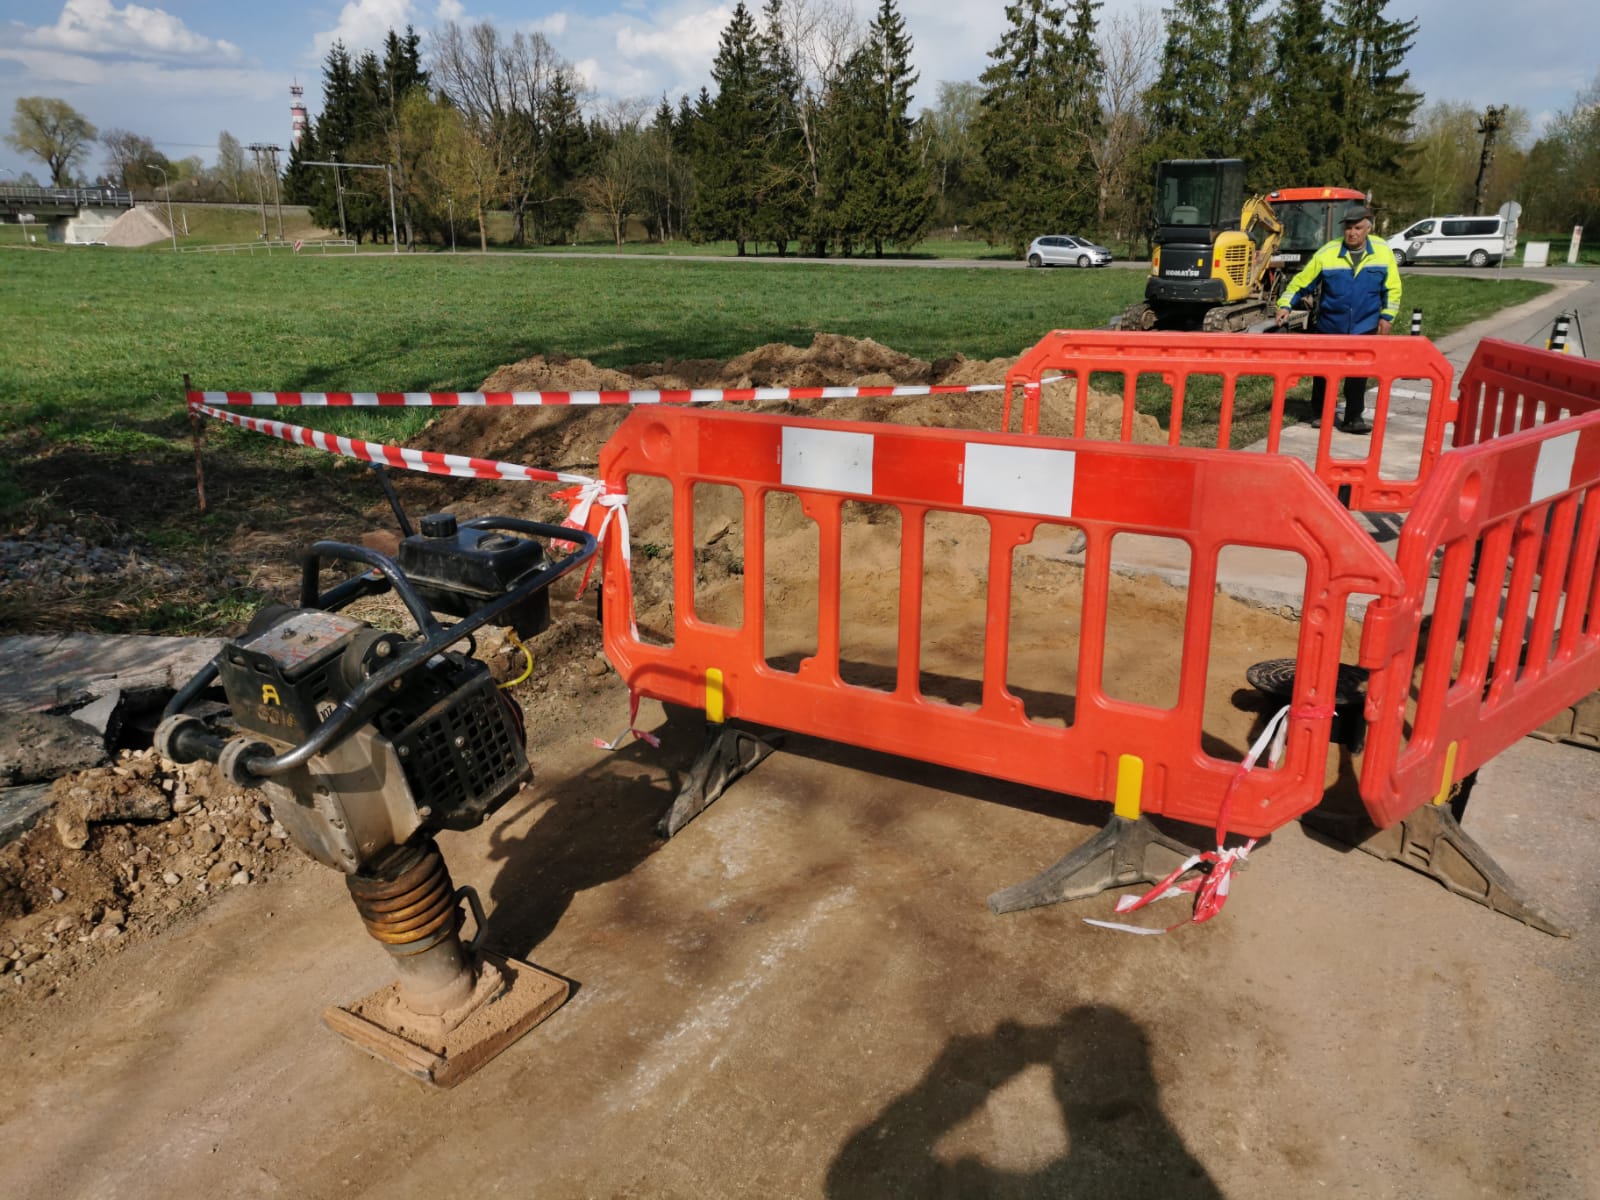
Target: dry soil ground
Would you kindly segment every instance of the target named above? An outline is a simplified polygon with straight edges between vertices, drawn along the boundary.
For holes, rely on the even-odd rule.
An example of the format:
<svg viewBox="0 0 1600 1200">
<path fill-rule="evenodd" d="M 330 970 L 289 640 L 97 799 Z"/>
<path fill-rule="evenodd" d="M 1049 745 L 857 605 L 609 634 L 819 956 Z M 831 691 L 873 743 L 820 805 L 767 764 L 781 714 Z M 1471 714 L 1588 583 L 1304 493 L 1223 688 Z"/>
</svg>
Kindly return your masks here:
<svg viewBox="0 0 1600 1200">
<path fill-rule="evenodd" d="M 553 1017 L 455 1092 L 434 1093 L 356 1051 L 320 1027 L 317 1014 L 388 981 L 387 957 L 362 931 L 337 876 L 284 850 L 248 796 L 192 778 L 196 803 L 166 822 L 91 822 L 83 850 L 67 850 L 53 822 L 6 852 L 8 939 L 43 939 L 53 953 L 0 976 L 8 1086 L 0 1103 L 7 1194 L 22 1196 L 593 1196 L 1580 1197 L 1600 1194 L 1600 1062 L 1591 1037 L 1600 1011 L 1594 753 L 1526 741 L 1483 772 L 1467 822 L 1518 880 L 1576 922 L 1577 937 L 1558 941 L 1456 898 L 1425 878 L 1286 827 L 1257 850 L 1220 919 L 1162 937 L 1134 938 L 1081 923 L 1110 913 L 1112 898 L 994 918 L 982 898 L 1048 864 L 1104 822 L 1104 807 L 797 736 L 668 844 L 651 833 L 700 743 L 696 723 L 647 704 L 640 718 L 664 743 L 595 750 L 623 721 L 626 692 L 602 661 L 590 602 L 562 598 L 521 699 L 537 778 L 482 829 L 440 839 L 457 881 L 477 886 L 490 908 L 490 943 L 573 979 L 576 995 Z M 579 363 L 517 363 L 487 387 L 629 386 L 634 378 L 699 384 L 999 379 L 999 364 L 920 364 L 840 339 L 800 353 L 765 349 L 732 364 L 656 364 L 620 378 Z M 566 469 L 586 469 L 620 412 L 451 413 L 428 430 L 425 444 Z M 1295 628 L 1285 616 L 1224 604 L 1207 731 L 1236 753 L 1260 719 L 1238 688 L 1244 664 L 1279 652 Z M 947 530 L 928 660 L 961 699 L 963 648 L 974 638 L 981 551 Z M 1159 691 L 1178 593 L 1147 577 L 1119 587 L 1125 694 Z M 857 661 L 867 683 L 885 655 L 871 637 L 874 583 L 892 577 L 893 531 L 862 522 L 849 590 L 861 597 Z M 831 404 L 829 414 L 992 426 L 988 400 Z M 714 528 L 698 567 L 708 605 L 735 586 L 739 531 Z M 1073 605 L 1077 565 L 1069 543 L 1029 564 L 1025 587 Z M 524 489 L 478 488 L 460 510 L 551 514 Z M 416 511 L 459 501 L 459 486 L 418 479 L 404 489 Z M 63 784 L 101 794 L 155 768 L 137 764 Z M 661 537 L 662 512 L 644 499 L 635 515 L 636 548 Z M 1047 629 L 1031 662 L 1072 649 Z M 297 528 L 277 538 L 286 565 Z"/>
</svg>

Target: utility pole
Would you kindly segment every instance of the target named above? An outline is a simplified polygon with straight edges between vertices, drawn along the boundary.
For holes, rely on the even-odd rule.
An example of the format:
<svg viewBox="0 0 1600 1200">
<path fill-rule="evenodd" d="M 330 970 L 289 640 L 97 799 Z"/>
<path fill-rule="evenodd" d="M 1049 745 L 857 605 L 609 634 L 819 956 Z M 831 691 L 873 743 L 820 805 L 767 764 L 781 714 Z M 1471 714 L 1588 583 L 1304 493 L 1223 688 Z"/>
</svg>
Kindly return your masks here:
<svg viewBox="0 0 1600 1200">
<path fill-rule="evenodd" d="M 280 148 L 275 145 L 271 145 L 267 147 L 270 155 L 275 201 L 278 239 L 281 242 L 285 240 L 283 227 L 281 199 L 281 179 L 278 163 L 278 156 Z"/>
<path fill-rule="evenodd" d="M 178 252 L 177 231 L 173 216 L 170 187 L 167 171 L 159 165 L 152 163 L 139 164 L 161 173 L 166 194 L 166 204 L 169 229 L 171 235 L 173 252 Z"/>
<path fill-rule="evenodd" d="M 334 175 L 340 234 L 341 240 L 348 240 L 343 200 L 342 175 L 335 158 Z"/>
<path fill-rule="evenodd" d="M 272 167 L 275 190 L 278 181 L 276 156 L 281 148 L 271 144 L 253 143 L 247 147 L 255 156 L 258 192 L 261 215 L 261 238 L 264 242 L 268 236 L 268 222 L 264 182 L 265 165 L 269 154 Z M 279 241 L 283 240 L 280 200 L 278 204 L 278 229 Z"/>
</svg>

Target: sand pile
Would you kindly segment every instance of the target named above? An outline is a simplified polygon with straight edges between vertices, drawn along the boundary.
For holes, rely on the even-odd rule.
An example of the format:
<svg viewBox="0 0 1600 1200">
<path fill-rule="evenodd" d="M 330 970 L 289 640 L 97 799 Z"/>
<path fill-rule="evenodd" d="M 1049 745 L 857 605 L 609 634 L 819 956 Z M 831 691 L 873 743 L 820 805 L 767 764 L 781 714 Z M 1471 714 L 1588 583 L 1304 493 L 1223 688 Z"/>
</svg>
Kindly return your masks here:
<svg viewBox="0 0 1600 1200">
<path fill-rule="evenodd" d="M 140 247 L 171 238 L 172 232 L 166 221 L 149 208 L 137 206 L 120 215 L 107 229 L 103 240 L 109 245 L 123 247 Z"/>
</svg>

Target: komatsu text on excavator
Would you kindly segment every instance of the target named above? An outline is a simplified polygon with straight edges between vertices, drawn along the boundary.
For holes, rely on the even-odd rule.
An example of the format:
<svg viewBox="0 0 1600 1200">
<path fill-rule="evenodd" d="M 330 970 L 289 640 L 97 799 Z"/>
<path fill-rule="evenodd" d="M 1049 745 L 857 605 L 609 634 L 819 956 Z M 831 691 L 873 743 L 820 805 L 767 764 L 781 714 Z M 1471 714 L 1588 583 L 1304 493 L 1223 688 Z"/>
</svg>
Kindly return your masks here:
<svg viewBox="0 0 1600 1200">
<path fill-rule="evenodd" d="M 1336 234 L 1346 206 L 1365 201 L 1360 192 L 1342 188 L 1296 188 L 1245 198 L 1245 163 L 1239 159 L 1166 160 L 1157 166 L 1152 264 L 1144 300 L 1129 307 L 1121 316 L 1122 329 L 1243 331 L 1267 319 L 1286 280 L 1311 253 Z M 1296 324 L 1304 324 L 1305 313 L 1295 313 Z"/>
</svg>

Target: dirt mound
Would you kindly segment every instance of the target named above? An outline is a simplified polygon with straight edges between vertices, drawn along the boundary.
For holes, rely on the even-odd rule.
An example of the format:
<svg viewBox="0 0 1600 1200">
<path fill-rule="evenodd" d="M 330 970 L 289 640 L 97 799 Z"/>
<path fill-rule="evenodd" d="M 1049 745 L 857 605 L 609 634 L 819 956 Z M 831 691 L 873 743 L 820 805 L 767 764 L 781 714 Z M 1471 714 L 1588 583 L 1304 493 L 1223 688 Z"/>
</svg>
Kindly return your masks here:
<svg viewBox="0 0 1600 1200">
<path fill-rule="evenodd" d="M 961 386 L 1002 385 L 1016 357 L 974 360 L 959 354 L 929 363 L 869 340 L 818 332 L 808 348 L 774 342 L 724 362 L 702 359 L 647 362 L 612 370 L 580 358 L 538 355 L 497 369 L 482 384 L 484 391 L 931 385 Z M 591 473 L 597 469 L 601 448 L 627 414 L 626 406 L 519 409 L 465 409 L 444 411 L 416 440 L 423 448 L 469 454 L 553 469 Z M 986 430 L 999 429 L 1004 398 L 997 390 L 958 395 L 852 398 L 817 401 L 787 401 L 735 407 L 830 419 Z M 1057 436 L 1071 434 L 1077 388 L 1074 380 L 1062 380 L 1045 386 L 1041 412 L 1041 432 Z M 1086 436 L 1109 441 L 1120 438 L 1122 398 L 1090 389 Z M 1147 444 L 1164 444 L 1166 437 L 1153 417 L 1135 413 L 1132 441 Z"/>
</svg>

